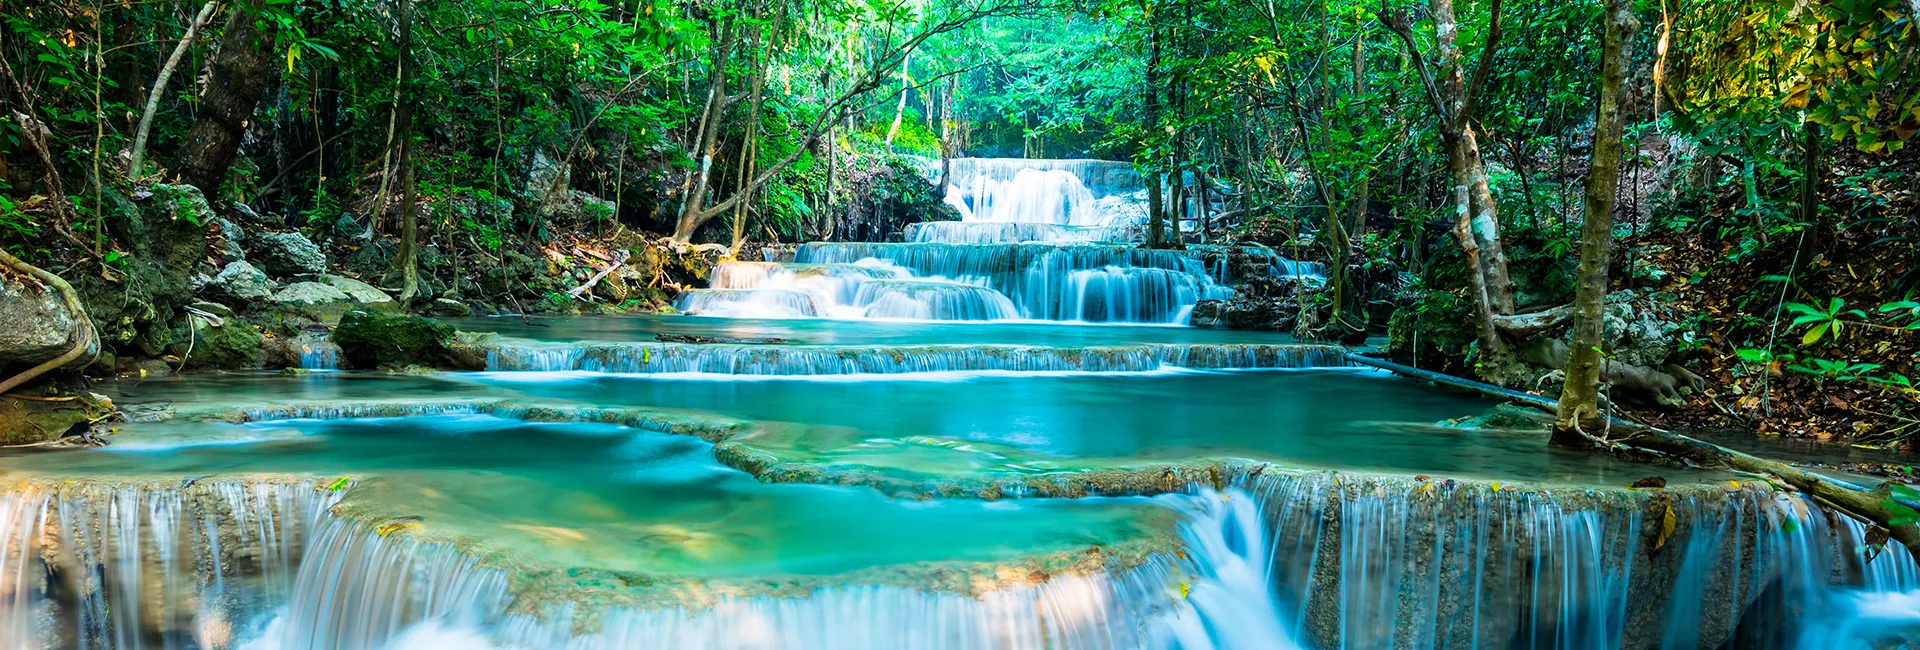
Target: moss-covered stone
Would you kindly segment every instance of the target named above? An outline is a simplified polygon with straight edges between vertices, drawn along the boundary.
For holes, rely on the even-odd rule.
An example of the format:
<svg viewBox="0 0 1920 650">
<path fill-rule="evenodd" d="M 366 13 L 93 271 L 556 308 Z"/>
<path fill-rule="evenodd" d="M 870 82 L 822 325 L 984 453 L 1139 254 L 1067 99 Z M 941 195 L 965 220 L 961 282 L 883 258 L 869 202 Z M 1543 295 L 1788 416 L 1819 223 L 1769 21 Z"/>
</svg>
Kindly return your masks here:
<svg viewBox="0 0 1920 650">
<path fill-rule="evenodd" d="M 0 396 L 0 445 L 18 445 L 44 442 L 57 439 L 77 425 L 83 425 L 100 420 L 112 413 L 113 404 L 105 398 L 87 392 L 74 397 L 36 398 L 10 395 Z"/>
<path fill-rule="evenodd" d="M 435 365 L 446 359 L 449 345 L 455 334 L 454 328 L 446 323 L 432 318 L 410 315 L 395 315 L 355 309 L 344 314 L 333 334 L 333 340 L 353 367 L 368 368 L 382 366 Z"/>
<path fill-rule="evenodd" d="M 185 362 L 188 368 L 205 369 L 252 369 L 262 367 L 262 344 L 265 337 L 251 323 L 236 319 L 227 319 L 220 326 L 196 317 L 194 324 L 191 352 L 187 356 Z"/>
</svg>

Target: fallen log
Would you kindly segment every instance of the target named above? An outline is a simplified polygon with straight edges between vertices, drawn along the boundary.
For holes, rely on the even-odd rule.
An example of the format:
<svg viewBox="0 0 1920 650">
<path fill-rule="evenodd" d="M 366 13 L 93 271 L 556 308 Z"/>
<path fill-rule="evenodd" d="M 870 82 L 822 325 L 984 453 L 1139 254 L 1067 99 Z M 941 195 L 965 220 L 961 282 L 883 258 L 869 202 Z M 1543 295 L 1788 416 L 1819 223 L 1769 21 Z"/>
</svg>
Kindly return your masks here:
<svg viewBox="0 0 1920 650">
<path fill-rule="evenodd" d="M 569 295 L 576 299 L 581 299 L 585 293 L 589 291 L 602 280 L 621 266 L 629 257 L 629 252 L 623 249 L 615 252 L 611 261 L 583 284 L 570 290 Z"/>
<path fill-rule="evenodd" d="M 786 339 L 774 337 L 725 337 L 679 334 L 660 333 L 655 335 L 655 339 L 663 342 L 701 344 L 737 344 L 774 345 L 788 343 Z"/>
</svg>

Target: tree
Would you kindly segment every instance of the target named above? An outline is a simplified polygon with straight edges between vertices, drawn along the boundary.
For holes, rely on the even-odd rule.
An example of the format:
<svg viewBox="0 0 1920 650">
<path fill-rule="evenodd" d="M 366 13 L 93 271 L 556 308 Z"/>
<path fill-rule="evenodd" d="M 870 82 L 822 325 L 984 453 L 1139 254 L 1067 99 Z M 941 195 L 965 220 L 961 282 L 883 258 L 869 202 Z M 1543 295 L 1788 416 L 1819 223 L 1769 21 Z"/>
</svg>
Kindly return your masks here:
<svg viewBox="0 0 1920 650">
<path fill-rule="evenodd" d="M 398 83 L 401 90 L 395 95 L 397 99 L 394 118 L 398 130 L 399 158 L 403 196 L 402 203 L 402 225 L 395 265 L 401 276 L 401 290 L 397 299 L 402 303 L 411 303 L 418 294 L 418 270 L 419 208 L 414 140 L 414 104 L 417 100 L 416 93 L 411 92 L 415 82 L 414 60 L 412 49 L 413 0 L 399 0 L 396 17 L 398 30 L 397 41 L 400 61 Z"/>
<path fill-rule="evenodd" d="M 1481 374 L 1499 384 L 1505 380 L 1506 349 L 1496 325 L 1496 317 L 1513 313 L 1514 300 L 1501 238 L 1498 212 L 1472 121 L 1501 39 L 1502 0 L 1494 0 L 1490 9 L 1489 26 L 1478 64 L 1469 83 L 1458 39 L 1459 25 L 1451 0 L 1430 0 L 1437 52 L 1437 77 L 1412 32 L 1412 21 L 1407 11 L 1382 5 L 1378 13 L 1383 24 L 1401 38 L 1417 70 L 1429 102 L 1440 124 L 1438 128 L 1447 157 L 1455 214 L 1454 234 L 1466 258 L 1476 313 L 1476 328 L 1482 360 Z"/>
<path fill-rule="evenodd" d="M 1603 311 L 1608 290 L 1609 259 L 1612 251 L 1614 212 L 1620 176 L 1623 125 L 1622 96 L 1626 89 L 1625 78 L 1631 64 L 1631 46 L 1639 24 L 1632 11 L 1631 0 L 1607 0 L 1601 78 L 1590 166 L 1585 185 L 1581 254 L 1565 385 L 1558 404 L 1552 437 L 1554 444 L 1579 447 L 1607 444 L 1599 401 L 1599 390 L 1606 359 L 1602 349 Z"/>
<path fill-rule="evenodd" d="M 233 6 L 217 52 L 212 60 L 210 80 L 201 99 L 200 115 L 189 132 L 182 148 L 181 176 L 190 184 L 200 189 L 210 202 L 214 201 L 250 122 L 273 67 L 268 46 L 271 38 L 261 31 L 260 4 L 255 0 Z"/>
</svg>

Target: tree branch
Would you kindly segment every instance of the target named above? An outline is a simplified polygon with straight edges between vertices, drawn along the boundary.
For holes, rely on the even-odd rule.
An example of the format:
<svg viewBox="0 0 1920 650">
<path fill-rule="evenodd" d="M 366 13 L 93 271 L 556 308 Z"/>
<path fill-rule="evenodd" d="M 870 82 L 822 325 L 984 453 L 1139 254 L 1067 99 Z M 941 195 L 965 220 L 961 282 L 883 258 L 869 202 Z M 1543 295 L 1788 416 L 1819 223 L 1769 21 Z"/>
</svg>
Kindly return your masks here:
<svg viewBox="0 0 1920 650">
<path fill-rule="evenodd" d="M 1487 79 L 1490 75 L 1491 66 L 1498 44 L 1502 37 L 1502 25 L 1503 5 L 1502 0 L 1492 0 L 1490 25 L 1482 53 L 1462 106 L 1461 117 L 1470 119 Z"/>
<path fill-rule="evenodd" d="M 1404 43 L 1415 66 L 1430 103 L 1443 124 L 1451 123 L 1452 117 L 1438 89 L 1436 80 L 1419 47 L 1411 28 L 1411 20 L 1405 9 L 1389 9 L 1384 0 L 1376 13 L 1381 23 L 1400 38 Z"/>
</svg>

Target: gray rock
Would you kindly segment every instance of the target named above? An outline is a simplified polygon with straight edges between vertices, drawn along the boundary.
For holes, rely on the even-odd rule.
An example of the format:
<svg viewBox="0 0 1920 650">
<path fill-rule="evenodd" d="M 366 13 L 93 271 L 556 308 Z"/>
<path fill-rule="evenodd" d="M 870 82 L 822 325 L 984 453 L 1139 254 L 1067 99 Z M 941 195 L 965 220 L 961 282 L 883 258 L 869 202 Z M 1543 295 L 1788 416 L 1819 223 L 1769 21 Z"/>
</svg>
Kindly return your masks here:
<svg viewBox="0 0 1920 650">
<path fill-rule="evenodd" d="M 224 318 L 232 316 L 233 312 L 231 308 L 221 303 L 204 301 L 198 301 L 187 305 L 190 308 Z"/>
<path fill-rule="evenodd" d="M 0 365 L 32 366 L 57 357 L 71 349 L 77 333 L 73 316 L 65 307 L 58 294 L 50 288 L 32 286 L 0 279 Z"/>
<path fill-rule="evenodd" d="M 275 214 L 262 215 L 243 203 L 235 202 L 232 206 L 232 213 L 243 220 L 253 224 L 274 225 L 280 225 L 284 223 L 284 219 Z"/>
<path fill-rule="evenodd" d="M 276 284 L 263 273 L 247 261 L 233 261 L 222 269 L 203 289 L 203 293 L 209 296 L 249 303 L 266 299 L 272 295 Z"/>
<path fill-rule="evenodd" d="M 375 304 L 390 303 L 394 300 L 382 290 L 361 281 L 329 274 L 322 274 L 317 278 L 319 282 L 330 286 L 341 291 L 354 302 L 364 304 Z"/>
<path fill-rule="evenodd" d="M 286 306 L 308 306 L 351 302 L 352 298 L 341 290 L 329 285 L 318 282 L 298 282 L 286 286 L 272 295 L 271 302 Z"/>
<path fill-rule="evenodd" d="M 223 259 L 230 261 L 245 260 L 245 252 L 241 245 L 244 238 L 244 231 L 232 221 L 227 219 L 219 219 L 217 222 L 221 233 L 220 254 Z"/>
<path fill-rule="evenodd" d="M 327 270 L 327 259 L 319 246 L 297 232 L 282 233 L 260 232 L 253 235 L 251 242 L 257 257 L 266 271 L 275 275 L 288 276 L 317 274 Z"/>
<path fill-rule="evenodd" d="M 1654 368 L 1663 363 L 1676 349 L 1676 336 L 1683 327 L 1670 318 L 1675 315 L 1656 301 L 1643 298 L 1630 289 L 1610 293 L 1603 309 L 1603 337 L 1609 348 L 1608 352 L 1618 361 L 1633 365 Z"/>
<path fill-rule="evenodd" d="M 468 316 L 472 313 L 470 307 L 461 301 L 444 298 L 438 298 L 433 300 L 430 306 L 431 313 L 440 316 Z"/>
<path fill-rule="evenodd" d="M 374 238 L 369 222 L 364 223 L 349 213 L 342 212 L 333 223 L 328 232 L 328 238 L 334 242 L 360 246 L 364 246 L 372 242 Z"/>
</svg>

